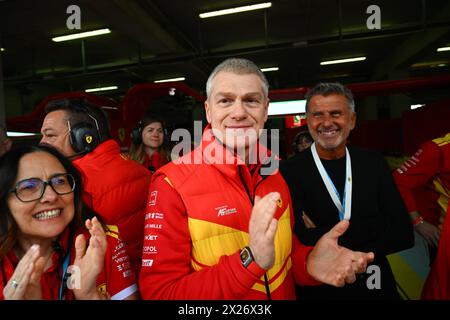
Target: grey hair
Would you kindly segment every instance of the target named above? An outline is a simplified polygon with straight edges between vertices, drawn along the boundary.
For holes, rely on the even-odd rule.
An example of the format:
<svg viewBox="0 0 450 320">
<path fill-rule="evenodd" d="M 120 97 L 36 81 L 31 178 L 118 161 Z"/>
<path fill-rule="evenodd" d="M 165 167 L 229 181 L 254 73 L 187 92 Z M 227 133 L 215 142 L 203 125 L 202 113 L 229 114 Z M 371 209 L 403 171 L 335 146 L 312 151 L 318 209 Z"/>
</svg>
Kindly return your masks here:
<svg viewBox="0 0 450 320">
<path fill-rule="evenodd" d="M 335 82 L 333 83 L 319 83 L 312 88 L 307 92 L 305 96 L 306 100 L 306 113 L 308 110 L 308 106 L 310 101 L 313 96 L 319 95 L 326 96 L 334 94 L 343 95 L 347 100 L 349 109 L 353 112 L 355 112 L 355 107 L 354 98 L 352 92 L 346 87 L 340 83 Z"/>
<path fill-rule="evenodd" d="M 253 62 L 247 59 L 241 58 L 231 58 L 224 60 L 221 64 L 217 65 L 210 75 L 207 81 L 206 85 L 206 89 L 207 99 L 209 100 L 212 90 L 212 84 L 213 80 L 218 73 L 222 71 L 227 72 L 238 74 L 255 74 L 261 79 L 263 92 L 266 99 L 268 98 L 269 84 L 266 77 L 261 71 L 259 67 Z"/>
</svg>

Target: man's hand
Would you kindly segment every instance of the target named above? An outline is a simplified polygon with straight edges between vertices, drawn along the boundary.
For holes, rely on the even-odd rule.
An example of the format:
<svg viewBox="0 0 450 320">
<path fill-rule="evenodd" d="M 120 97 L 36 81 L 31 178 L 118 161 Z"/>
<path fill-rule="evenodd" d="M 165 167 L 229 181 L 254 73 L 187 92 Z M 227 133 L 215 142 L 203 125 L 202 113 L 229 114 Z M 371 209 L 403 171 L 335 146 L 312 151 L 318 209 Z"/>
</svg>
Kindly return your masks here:
<svg viewBox="0 0 450 320">
<path fill-rule="evenodd" d="M 365 271 L 368 263 L 372 262 L 375 255 L 371 252 L 368 253 L 352 251 L 344 247 L 338 245 L 338 239 L 347 229 L 349 225 L 349 220 L 343 220 L 337 224 L 327 233 L 321 237 L 307 258 L 307 271 L 313 278 L 321 282 L 339 287 L 343 286 L 347 283 L 353 283 L 356 279 L 356 273 L 361 273 Z"/>
<path fill-rule="evenodd" d="M 432 224 L 428 223 L 427 221 L 423 221 L 423 223 L 418 224 L 415 226 L 415 230 L 426 240 L 429 245 L 433 247 L 437 247 L 439 242 L 440 235 L 440 231 L 437 227 Z"/>
<path fill-rule="evenodd" d="M 273 218 L 275 211 L 276 213 L 277 202 L 280 198 L 280 194 L 277 192 L 272 192 L 261 198 L 256 195 L 255 204 L 252 210 L 249 225 L 249 234 L 250 240 L 249 246 L 252 252 L 255 262 L 262 268 L 266 270 L 271 268 L 274 262 L 275 258 L 274 238 L 277 230 L 278 222 L 277 220 Z"/>
</svg>

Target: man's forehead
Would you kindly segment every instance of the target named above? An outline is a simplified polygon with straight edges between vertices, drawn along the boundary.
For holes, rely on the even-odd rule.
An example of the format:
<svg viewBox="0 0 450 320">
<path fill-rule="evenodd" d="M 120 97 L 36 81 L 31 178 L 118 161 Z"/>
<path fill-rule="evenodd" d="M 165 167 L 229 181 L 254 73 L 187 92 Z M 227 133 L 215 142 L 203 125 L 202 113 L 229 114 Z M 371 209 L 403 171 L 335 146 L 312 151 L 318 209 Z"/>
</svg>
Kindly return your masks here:
<svg viewBox="0 0 450 320">
<path fill-rule="evenodd" d="M 62 123 L 67 121 L 67 119 L 66 112 L 63 110 L 54 110 L 56 111 L 52 111 L 47 114 L 44 119 L 44 122 L 60 122 Z"/>
<path fill-rule="evenodd" d="M 239 94 L 241 94 L 241 92 L 223 90 L 215 92 L 214 91 L 214 95 L 217 96 L 233 96 Z M 258 91 L 254 91 L 254 92 L 249 91 L 247 92 L 242 93 L 242 95 L 250 97 L 254 96 L 257 97 L 263 97 L 263 92 Z"/>
<path fill-rule="evenodd" d="M 332 107 L 339 108 L 346 107 L 348 106 L 348 102 L 345 96 L 337 94 L 333 94 L 325 96 L 321 95 L 316 95 L 310 98 L 309 107 Z"/>
<path fill-rule="evenodd" d="M 57 110 L 51 112 L 46 115 L 43 122 L 43 126 L 56 126 L 67 125 L 66 122 L 66 115 L 65 111 L 61 110 Z"/>
<path fill-rule="evenodd" d="M 251 73 L 243 73 L 243 74 L 225 71 L 220 71 L 214 78 L 212 82 L 213 84 L 213 90 L 217 92 L 233 92 L 238 89 L 242 89 L 242 85 L 245 85 L 246 88 L 252 88 L 249 91 L 262 94 L 263 92 L 263 84 L 261 80 L 258 75 Z"/>
</svg>

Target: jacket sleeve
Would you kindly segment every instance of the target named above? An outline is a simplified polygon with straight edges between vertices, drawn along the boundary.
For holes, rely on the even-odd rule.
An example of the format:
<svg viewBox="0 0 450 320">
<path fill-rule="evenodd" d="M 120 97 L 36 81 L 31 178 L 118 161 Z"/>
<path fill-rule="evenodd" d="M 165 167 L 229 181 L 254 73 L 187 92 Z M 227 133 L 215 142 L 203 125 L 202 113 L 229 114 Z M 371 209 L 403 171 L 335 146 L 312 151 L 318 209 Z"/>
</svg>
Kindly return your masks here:
<svg viewBox="0 0 450 320">
<path fill-rule="evenodd" d="M 253 263 L 251 268 L 247 269 L 242 266 L 238 252 L 230 256 L 222 256 L 217 265 L 210 267 L 206 266 L 197 272 L 191 267 L 191 240 L 188 227 L 188 219 L 185 207 L 180 196 L 165 179 L 164 175 L 160 174 L 155 176 L 151 184 L 144 226 L 144 242 L 142 260 L 142 267 L 139 280 L 139 287 L 143 299 L 175 299 L 179 300 L 192 299 L 238 299 L 247 293 L 260 277 L 264 274 L 264 270 Z"/>
<path fill-rule="evenodd" d="M 293 248 L 292 252 L 293 268 L 295 280 L 298 285 L 319 285 L 324 284 L 315 280 L 308 274 L 306 267 L 306 263 L 308 255 L 314 248 L 313 246 L 305 246 L 299 242 L 297 238 L 293 235 Z"/>
<path fill-rule="evenodd" d="M 442 164 L 442 155 L 437 145 L 432 142 L 427 142 L 416 152 L 414 156 L 409 159 L 399 168 L 393 173 L 395 182 L 409 212 L 417 211 L 418 207 L 413 193 L 413 189 L 423 186 L 438 173 Z"/>
<path fill-rule="evenodd" d="M 307 259 L 309 254 L 314 248 L 314 246 L 306 246 L 299 241 L 295 234 L 292 234 L 292 253 L 291 257 L 293 262 L 293 271 L 295 282 L 299 285 L 318 285 L 323 284 L 315 280 L 311 277 L 307 271 L 306 264 Z M 291 224 L 295 223 L 294 220 L 294 213 L 292 209 L 290 218 L 292 222 Z M 290 203 L 292 208 L 292 199 L 290 193 L 288 192 L 289 203 Z"/>
</svg>

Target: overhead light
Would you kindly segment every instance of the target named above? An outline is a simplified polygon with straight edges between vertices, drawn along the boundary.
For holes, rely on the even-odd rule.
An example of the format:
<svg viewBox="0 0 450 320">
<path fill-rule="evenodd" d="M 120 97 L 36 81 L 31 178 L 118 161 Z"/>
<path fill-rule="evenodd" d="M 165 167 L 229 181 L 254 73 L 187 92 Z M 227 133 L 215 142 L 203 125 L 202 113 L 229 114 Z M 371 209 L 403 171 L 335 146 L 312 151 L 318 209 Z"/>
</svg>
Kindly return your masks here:
<svg viewBox="0 0 450 320">
<path fill-rule="evenodd" d="M 180 81 L 184 81 L 185 79 L 185 77 L 180 77 L 176 78 L 164 79 L 159 80 L 155 80 L 154 83 L 172 82 Z"/>
<path fill-rule="evenodd" d="M 36 133 L 22 132 L 7 131 L 7 136 L 10 137 L 20 137 L 35 136 L 40 135 L 40 133 Z"/>
<path fill-rule="evenodd" d="M 437 52 L 450 51 L 450 47 L 440 47 L 442 48 L 438 48 L 437 51 Z"/>
<path fill-rule="evenodd" d="M 101 106 L 101 109 L 110 110 L 119 110 L 119 108 L 117 107 Z"/>
<path fill-rule="evenodd" d="M 62 36 L 60 36 L 52 38 L 52 41 L 57 42 L 67 41 L 77 39 L 101 35 L 111 33 L 111 30 L 107 28 L 103 28 L 105 29 L 100 29 L 91 31 L 73 34 Z"/>
<path fill-rule="evenodd" d="M 227 9 L 202 13 L 199 14 L 199 17 L 203 19 L 218 16 L 231 14 L 255 10 L 268 8 L 272 6 L 272 2 L 265 2 L 267 3 L 263 3 L 238 7 Z"/>
<path fill-rule="evenodd" d="M 324 61 L 320 62 L 320 65 L 324 65 L 335 64 L 344 63 L 353 62 L 362 61 L 366 60 L 366 57 L 357 57 L 353 58 L 349 58 L 345 59 L 333 60 Z"/>
<path fill-rule="evenodd" d="M 261 71 L 264 72 L 278 71 L 279 69 L 279 67 L 269 67 L 267 68 L 261 68 Z"/>
<path fill-rule="evenodd" d="M 0 52 L 2 52 L 6 51 L 6 49 L 2 47 L 0 47 Z"/>
<path fill-rule="evenodd" d="M 411 105 L 410 108 L 412 110 L 423 107 L 426 105 L 424 104 L 413 104 L 415 105 Z"/>
<path fill-rule="evenodd" d="M 307 100 L 288 100 L 290 101 L 286 101 L 270 102 L 269 104 L 268 111 L 268 115 L 270 116 L 283 115 L 289 115 L 305 113 L 306 101 Z"/>
<path fill-rule="evenodd" d="M 89 93 L 91 92 L 95 92 L 104 91 L 115 90 L 119 88 L 116 86 L 109 86 L 107 87 L 102 87 L 87 89 L 84 91 Z"/>
<path fill-rule="evenodd" d="M 409 67 L 413 68 L 427 68 L 442 67 L 447 65 L 448 61 L 446 60 L 440 60 L 438 61 L 429 61 L 419 62 L 414 64 Z"/>
</svg>

